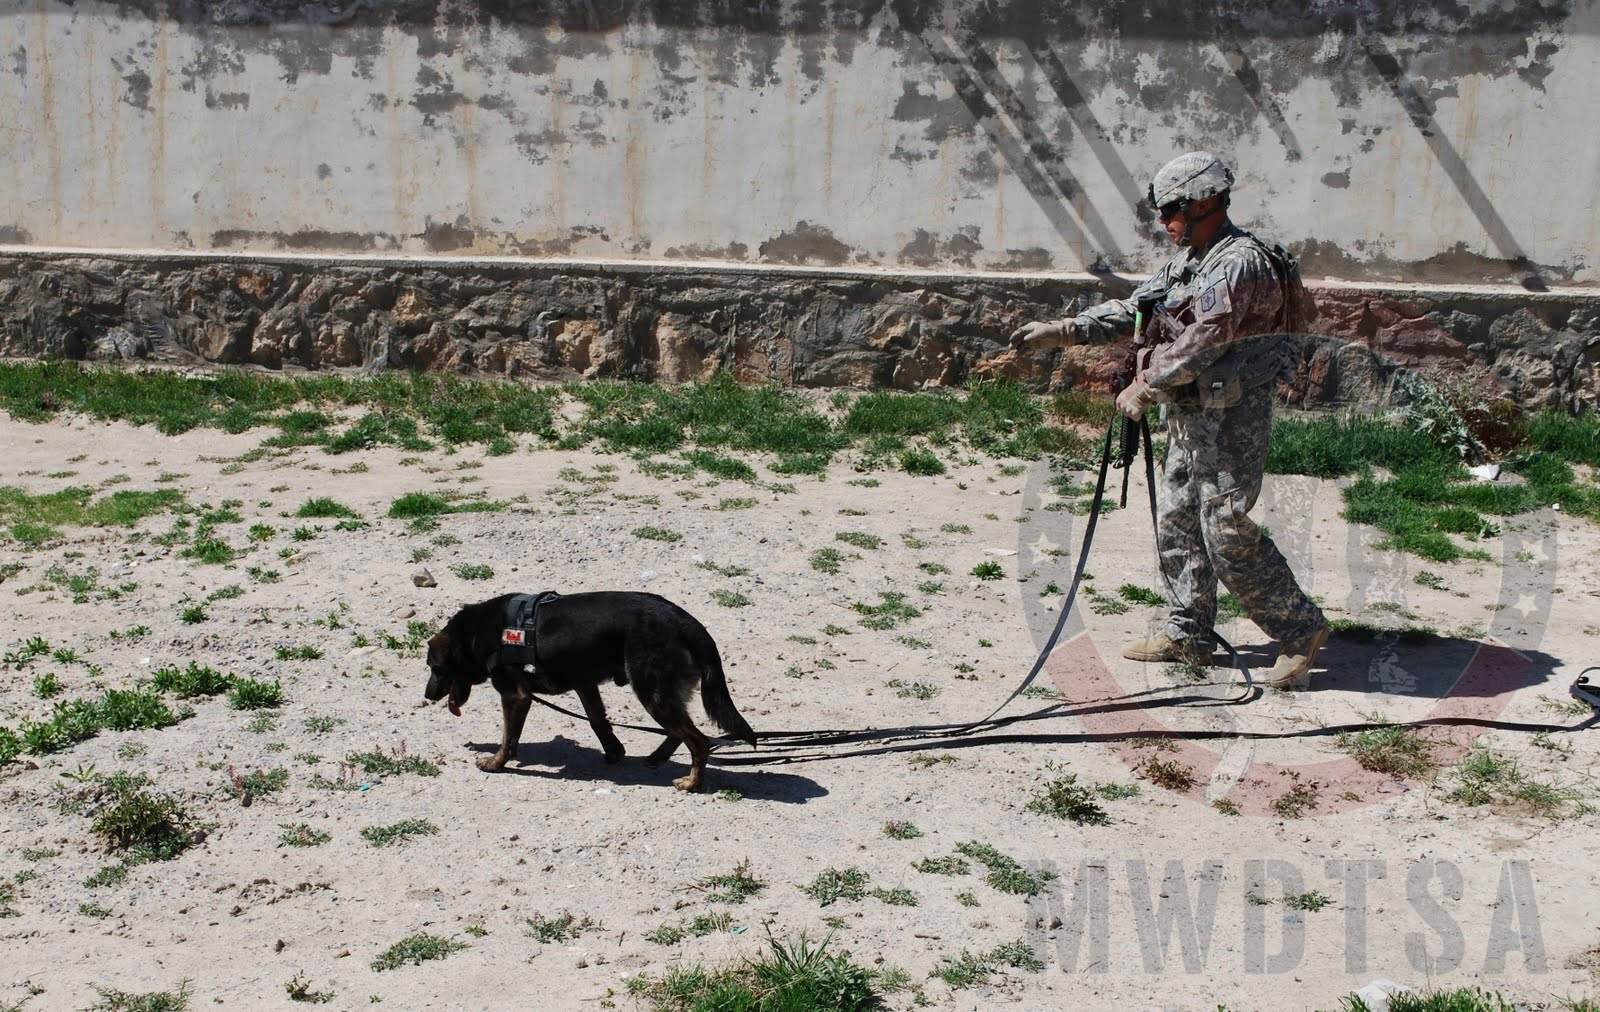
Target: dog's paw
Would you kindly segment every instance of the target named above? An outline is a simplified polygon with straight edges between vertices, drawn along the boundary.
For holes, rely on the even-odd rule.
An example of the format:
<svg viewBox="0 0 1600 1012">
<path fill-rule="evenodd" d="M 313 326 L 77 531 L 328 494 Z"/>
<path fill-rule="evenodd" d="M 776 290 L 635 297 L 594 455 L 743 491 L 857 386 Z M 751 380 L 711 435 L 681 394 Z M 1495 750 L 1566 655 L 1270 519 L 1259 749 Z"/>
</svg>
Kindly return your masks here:
<svg viewBox="0 0 1600 1012">
<path fill-rule="evenodd" d="M 613 765 L 619 763 L 626 755 L 624 748 L 619 747 L 613 750 L 605 750 L 605 761 L 607 765 Z"/>
<path fill-rule="evenodd" d="M 673 786 L 680 791 L 689 792 L 698 792 L 701 787 L 700 779 L 690 775 L 685 776 L 678 778 L 673 781 Z"/>
<path fill-rule="evenodd" d="M 480 757 L 476 762 L 477 767 L 482 771 L 487 772 L 500 772 L 504 767 L 506 761 L 496 756 L 488 756 L 484 757 Z"/>
</svg>

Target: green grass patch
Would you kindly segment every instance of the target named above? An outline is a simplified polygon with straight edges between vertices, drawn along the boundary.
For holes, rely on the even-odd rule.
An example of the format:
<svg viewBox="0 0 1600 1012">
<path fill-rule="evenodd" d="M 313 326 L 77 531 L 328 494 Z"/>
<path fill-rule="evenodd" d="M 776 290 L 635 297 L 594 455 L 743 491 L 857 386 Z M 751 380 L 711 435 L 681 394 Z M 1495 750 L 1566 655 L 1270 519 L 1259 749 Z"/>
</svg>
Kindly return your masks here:
<svg viewBox="0 0 1600 1012">
<path fill-rule="evenodd" d="M 853 531 L 836 532 L 835 539 L 839 541 L 864 550 L 874 550 L 882 547 L 883 541 L 880 537 L 866 532 Z"/>
<path fill-rule="evenodd" d="M 1045 965 L 1025 942 L 1020 940 L 1001 945 L 986 953 L 976 954 L 964 950 L 957 955 L 944 957 L 931 975 L 941 980 L 953 990 L 960 990 L 987 983 L 993 975 L 1007 968 L 1021 969 L 1031 972 L 1041 972 Z"/>
<path fill-rule="evenodd" d="M 1003 567 L 995 560 L 986 560 L 975 565 L 970 572 L 972 576 L 985 581 L 993 581 L 1001 579 L 1004 575 Z"/>
<path fill-rule="evenodd" d="M 526 919 L 527 934 L 544 945 L 571 941 L 599 926 L 591 918 L 574 914 L 569 911 L 563 911 L 558 914 L 547 916 L 538 914 Z"/>
<path fill-rule="evenodd" d="M 259 797 L 276 793 L 287 787 L 289 778 L 287 770 L 279 768 L 268 770 L 255 770 L 243 775 L 238 774 L 229 766 L 230 779 L 223 789 L 224 795 L 231 798 L 241 798 L 246 796 Z"/>
<path fill-rule="evenodd" d="M 1285 895 L 1282 899 L 1283 904 L 1293 910 L 1312 912 L 1319 911 L 1332 904 L 1331 898 L 1319 891 L 1313 890 L 1305 893 Z"/>
<path fill-rule="evenodd" d="M 912 448 L 901 452 L 899 459 L 900 469 L 906 473 L 921 476 L 936 476 L 946 473 L 946 466 L 933 452 L 920 448 Z"/>
<path fill-rule="evenodd" d="M 1525 774 L 1515 760 L 1496 755 L 1484 747 L 1477 747 L 1451 772 L 1457 785 L 1445 795 L 1447 800 L 1470 807 L 1492 805 L 1558 820 L 1583 814 L 1591 810 L 1577 790 L 1557 787 L 1537 780 Z"/>
<path fill-rule="evenodd" d="M 1157 591 L 1138 585 L 1130 583 L 1120 585 L 1117 592 L 1122 599 L 1134 604 L 1156 607 L 1164 607 L 1167 603 L 1165 597 Z"/>
<path fill-rule="evenodd" d="M 1025 806 L 1025 810 L 1054 818 L 1067 820 L 1079 825 L 1107 825 L 1110 821 L 1108 813 L 1099 803 L 1097 790 L 1078 783 L 1076 774 L 1067 773 L 1051 765 L 1047 770 L 1063 774 L 1046 781 L 1033 795 Z"/>
<path fill-rule="evenodd" d="M 827 907 L 837 902 L 860 900 L 866 896 L 870 877 L 865 871 L 854 867 L 837 869 L 830 866 L 817 875 L 811 882 L 801 888 L 802 892 L 816 900 L 820 906 Z"/>
<path fill-rule="evenodd" d="M 677 965 L 662 978 L 634 977 L 627 984 L 631 996 L 654 1012 L 863 1012 L 884 1008 L 880 978 L 873 971 L 852 962 L 847 955 L 829 953 L 827 939 L 815 944 L 803 934 L 791 941 L 768 937 L 765 952 L 731 967 L 711 970 L 700 964 Z"/>
<path fill-rule="evenodd" d="M 861 602 L 853 602 L 851 608 L 863 617 L 860 623 L 870 629 L 882 631 L 895 628 L 902 622 L 921 616 L 921 610 L 915 606 L 906 603 L 904 595 L 897 592 L 880 592 L 880 601 L 874 605 Z"/>
<path fill-rule="evenodd" d="M 248 678 L 236 678 L 227 693 L 229 705 L 235 710 L 249 710 L 275 708 L 281 706 L 284 697 L 280 680 L 275 679 L 270 682 Z"/>
<path fill-rule="evenodd" d="M 506 503 L 493 500 L 453 497 L 427 492 L 412 492 L 401 496 L 393 501 L 388 509 L 387 514 L 390 518 L 411 520 L 414 528 L 421 529 L 430 527 L 440 517 L 448 514 L 502 512 L 508 507 Z"/>
<path fill-rule="evenodd" d="M 1053 877 L 1049 872 L 1029 873 L 1016 860 L 988 845 L 975 841 L 968 841 L 957 845 L 956 849 L 958 853 L 978 863 L 987 869 L 986 882 L 998 891 L 1013 894 L 1030 896 L 1037 895 Z"/>
<path fill-rule="evenodd" d="M 152 791 L 147 777 L 124 774 L 94 775 L 84 786 L 64 799 L 63 810 L 89 815 L 91 820 L 90 832 L 111 852 L 121 857 L 124 868 L 143 863 L 171 860 L 190 848 L 201 838 L 202 830 L 197 819 L 178 796 Z"/>
<path fill-rule="evenodd" d="M 298 518 L 342 518 L 359 519 L 359 514 L 353 509 L 329 497 L 319 497 L 309 500 L 300 506 L 294 515 Z"/>
<path fill-rule="evenodd" d="M 740 862 L 731 872 L 710 876 L 699 881 L 696 888 L 706 891 L 708 900 L 721 903 L 740 904 L 764 890 L 766 883 L 752 873 L 749 862 L 745 860 Z"/>
<path fill-rule="evenodd" d="M 386 825 L 364 827 L 360 832 L 360 836 L 374 847 L 384 847 L 402 843 L 418 837 L 434 835 L 440 831 L 430 820 L 413 818 Z"/>
<path fill-rule="evenodd" d="M 402 749 L 390 754 L 376 748 L 371 751 L 350 753 L 345 758 L 345 763 L 373 776 L 387 776 L 410 775 L 434 777 L 439 775 L 440 769 L 437 764 L 419 756 L 406 754 Z"/>
<path fill-rule="evenodd" d="M 958 856 L 951 856 L 923 858 L 913 864 L 915 870 L 927 874 L 934 874 L 948 876 L 958 876 L 970 874 L 970 864 L 964 859 Z"/>
<path fill-rule="evenodd" d="M 318 846 L 331 840 L 331 834 L 311 827 L 307 822 L 280 825 L 279 846 L 306 848 Z"/>
<path fill-rule="evenodd" d="M 840 570 L 844 555 L 837 549 L 830 547 L 825 547 L 812 553 L 809 558 L 809 563 L 812 569 L 827 574 L 837 574 Z"/>
<path fill-rule="evenodd" d="M 634 536 L 641 539 L 671 543 L 682 540 L 682 535 L 672 530 L 650 525 L 634 528 L 631 532 Z"/>
<path fill-rule="evenodd" d="M 419 965 L 424 962 L 443 959 L 469 947 L 466 942 L 421 932 L 407 937 L 395 943 L 374 959 L 370 965 L 374 972 L 393 970 L 405 965 Z"/>
<path fill-rule="evenodd" d="M 1388 998 L 1388 1012 L 1522 1012 L 1524 1006 L 1506 1001 L 1498 994 L 1473 987 L 1419 992 L 1403 992 Z M 1372 1012 L 1372 1008 L 1357 995 L 1351 994 L 1340 999 L 1339 1012 Z M 1573 1009 L 1581 1009 L 1583 1005 L 1571 1005 Z"/>
<path fill-rule="evenodd" d="M 94 986 L 99 1000 L 87 1008 L 87 1012 L 188 1012 L 192 995 L 191 981 L 185 980 L 180 982 L 176 991 L 147 992 L 141 993 L 123 991 L 115 988 Z"/>
<path fill-rule="evenodd" d="M 1341 733 L 1336 739 L 1337 746 L 1353 756 L 1363 768 L 1400 778 L 1425 778 L 1438 767 L 1433 755 L 1435 744 L 1413 728 L 1397 726 L 1387 726 L 1355 733 Z"/>
<path fill-rule="evenodd" d="M 234 682 L 232 676 L 217 671 L 210 667 L 191 662 L 182 670 L 174 666 L 168 666 L 155 670 L 150 683 L 160 691 L 172 693 L 180 698 L 190 698 L 216 696 L 230 690 Z"/>
<path fill-rule="evenodd" d="M 62 527 L 132 526 L 149 516 L 180 509 L 183 504 L 183 495 L 175 490 L 144 491 L 120 490 L 96 499 L 94 488 L 74 487 L 36 496 L 16 486 L 0 486 L 0 533 L 31 547 L 59 538 Z M 0 365 L 0 404 L 4 403 L 4 376 L 9 367 Z"/>
</svg>

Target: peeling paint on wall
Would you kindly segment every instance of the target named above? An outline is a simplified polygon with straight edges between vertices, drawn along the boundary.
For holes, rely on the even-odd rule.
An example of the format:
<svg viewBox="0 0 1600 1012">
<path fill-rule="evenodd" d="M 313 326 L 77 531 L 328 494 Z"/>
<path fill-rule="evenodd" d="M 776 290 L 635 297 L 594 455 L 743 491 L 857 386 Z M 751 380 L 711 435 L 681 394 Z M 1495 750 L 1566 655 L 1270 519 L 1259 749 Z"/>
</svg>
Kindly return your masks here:
<svg viewBox="0 0 1600 1012">
<path fill-rule="evenodd" d="M 963 270 L 1148 271 L 1168 252 L 1140 198 L 1148 175 L 1176 151 L 1210 146 L 1238 166 L 1235 214 L 1241 223 L 1303 252 L 1309 271 L 1351 279 L 1549 285 L 1600 283 L 1598 216 L 1546 198 L 1600 192 L 1600 137 L 1588 129 L 1590 69 L 1600 56 L 1600 0 L 1289 6 L 1260 0 L 1217 6 L 1106 0 L 1070 5 L 1021 0 L 760 0 L 756 2 L 605 0 L 0 0 L 0 37 L 18 39 L 0 58 L 0 91 L 16 142 L 0 151 L 0 171 L 17 180 L 13 233 L 39 245 L 151 248 L 191 235 L 231 249 L 694 258 Z"/>
</svg>

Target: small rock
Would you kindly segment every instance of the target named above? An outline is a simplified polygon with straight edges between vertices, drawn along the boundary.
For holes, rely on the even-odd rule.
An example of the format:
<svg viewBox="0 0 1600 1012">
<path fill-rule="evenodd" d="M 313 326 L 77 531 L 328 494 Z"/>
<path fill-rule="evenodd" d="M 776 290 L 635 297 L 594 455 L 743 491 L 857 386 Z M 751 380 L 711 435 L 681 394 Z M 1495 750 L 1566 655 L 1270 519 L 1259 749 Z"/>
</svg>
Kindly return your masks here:
<svg viewBox="0 0 1600 1012">
<path fill-rule="evenodd" d="M 409 607 L 402 607 L 391 614 L 395 619 L 408 619 L 416 616 L 416 609 Z"/>
<path fill-rule="evenodd" d="M 429 570 L 423 568 L 412 574 L 412 581 L 415 586 L 423 588 L 430 588 L 437 587 L 437 582 Z"/>
<path fill-rule="evenodd" d="M 364 656 L 376 652 L 379 648 L 373 644 L 355 648 L 350 651 L 349 656 L 355 657 Z"/>
</svg>

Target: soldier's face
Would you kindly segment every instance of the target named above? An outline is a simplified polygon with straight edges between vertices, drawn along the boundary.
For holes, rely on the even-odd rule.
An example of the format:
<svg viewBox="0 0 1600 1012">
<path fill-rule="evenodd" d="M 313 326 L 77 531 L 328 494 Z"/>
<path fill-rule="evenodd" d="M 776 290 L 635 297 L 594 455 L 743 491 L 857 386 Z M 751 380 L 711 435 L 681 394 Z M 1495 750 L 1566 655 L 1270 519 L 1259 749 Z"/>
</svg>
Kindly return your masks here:
<svg viewBox="0 0 1600 1012">
<path fill-rule="evenodd" d="M 1181 210 L 1169 217 L 1163 214 L 1161 223 L 1170 240 L 1176 245 L 1180 243 L 1187 223 L 1185 211 Z"/>
</svg>

